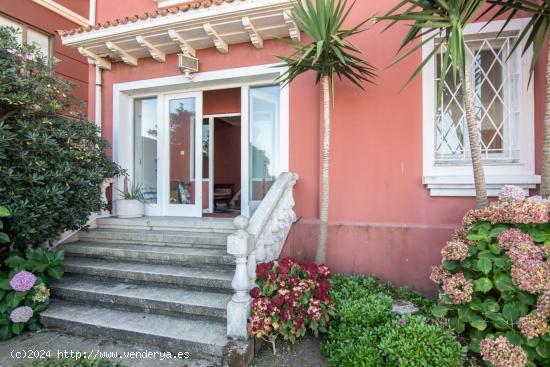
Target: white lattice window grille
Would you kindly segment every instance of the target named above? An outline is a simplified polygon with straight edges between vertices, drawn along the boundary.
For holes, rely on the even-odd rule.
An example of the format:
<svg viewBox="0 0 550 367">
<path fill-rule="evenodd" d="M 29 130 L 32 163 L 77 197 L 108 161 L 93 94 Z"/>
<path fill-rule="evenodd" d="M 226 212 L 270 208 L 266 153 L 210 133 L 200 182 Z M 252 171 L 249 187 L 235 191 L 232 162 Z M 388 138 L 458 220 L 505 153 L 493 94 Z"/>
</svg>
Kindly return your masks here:
<svg viewBox="0 0 550 367">
<path fill-rule="evenodd" d="M 497 38 L 502 22 L 472 24 L 466 28 L 467 56 L 467 70 L 473 87 L 476 116 L 480 135 L 482 158 L 484 162 L 489 195 L 495 195 L 500 187 L 506 184 L 518 184 L 526 189 L 533 188 L 539 179 L 534 173 L 534 102 L 532 85 L 528 85 L 530 52 L 522 58 L 520 50 L 511 54 L 513 45 L 526 21 L 521 19 L 512 22 L 502 34 Z M 424 181 L 433 196 L 469 196 L 474 194 L 469 141 L 460 80 L 454 81 L 450 68 L 445 79 L 442 98 L 436 99 L 440 80 L 445 48 L 443 44 L 442 49 L 423 71 L 424 123 Z M 423 54 L 428 55 L 439 41 L 435 40 L 423 47 Z"/>
<path fill-rule="evenodd" d="M 485 34 L 469 36 L 467 40 L 467 57 L 468 71 L 474 92 L 476 116 L 479 124 L 482 156 L 485 161 L 495 160 L 512 162 L 517 161 L 519 150 L 516 131 L 518 127 L 520 114 L 518 100 L 520 54 L 516 52 L 510 59 L 509 56 L 517 36 L 517 32 L 510 32 L 497 39 L 487 38 Z M 435 158 L 437 162 L 470 161 L 470 150 L 462 92 L 462 86 L 459 80 L 455 84 L 449 68 L 444 84 L 443 94 L 437 106 L 435 126 Z M 434 88 L 438 88 L 444 52 L 438 54 L 436 65 L 436 75 Z"/>
</svg>

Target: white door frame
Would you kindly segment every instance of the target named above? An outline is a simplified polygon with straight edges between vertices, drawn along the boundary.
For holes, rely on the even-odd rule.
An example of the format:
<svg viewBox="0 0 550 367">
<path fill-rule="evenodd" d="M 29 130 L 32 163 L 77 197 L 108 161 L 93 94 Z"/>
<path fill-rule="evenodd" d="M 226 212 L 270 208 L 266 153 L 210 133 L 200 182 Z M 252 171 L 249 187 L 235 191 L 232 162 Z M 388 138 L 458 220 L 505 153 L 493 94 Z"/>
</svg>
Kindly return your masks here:
<svg viewBox="0 0 550 367">
<path fill-rule="evenodd" d="M 241 88 L 241 215 L 250 216 L 248 196 L 249 192 L 249 130 L 248 110 L 249 106 L 249 87 L 273 84 L 288 69 L 278 64 L 269 64 L 246 67 L 227 69 L 198 73 L 190 80 L 181 75 L 113 84 L 113 160 L 127 170 L 129 175 L 133 176 L 133 99 L 138 98 L 164 95 L 170 93 L 200 92 L 210 90 Z M 280 124 L 279 161 L 278 174 L 289 170 L 289 88 L 287 84 L 280 89 Z M 121 188 L 123 184 L 122 177 L 115 181 L 114 188 Z M 159 116 L 162 116 L 163 103 L 159 100 Z M 153 213 L 149 215 L 166 215 Z M 116 214 L 116 200 L 114 206 Z"/>
</svg>

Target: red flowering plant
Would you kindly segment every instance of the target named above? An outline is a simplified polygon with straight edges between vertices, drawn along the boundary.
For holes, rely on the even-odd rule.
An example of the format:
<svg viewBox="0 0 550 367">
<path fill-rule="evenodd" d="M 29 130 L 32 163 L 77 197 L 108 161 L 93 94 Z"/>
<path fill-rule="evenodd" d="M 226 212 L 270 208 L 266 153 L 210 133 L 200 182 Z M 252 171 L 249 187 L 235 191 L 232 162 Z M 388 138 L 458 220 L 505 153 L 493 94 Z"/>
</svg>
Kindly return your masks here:
<svg viewBox="0 0 550 367">
<path fill-rule="evenodd" d="M 276 341 L 280 336 L 285 340 L 293 343 L 299 338 L 304 336 L 309 328 L 317 336 L 319 332 L 326 332 L 330 318 L 333 314 L 332 300 L 329 294 L 331 286 L 329 279 L 331 274 L 330 269 L 325 265 L 305 264 L 301 265 L 290 258 L 259 264 L 256 269 L 258 286 L 250 291 L 252 298 L 249 331 L 252 337 L 260 338 L 272 343 L 274 354 Z"/>
<path fill-rule="evenodd" d="M 470 349 L 481 354 L 484 360 L 492 366 L 520 367 L 529 366 L 550 366 L 550 336 L 548 322 L 550 315 L 550 202 L 539 197 L 526 197 L 522 188 L 507 185 L 501 190 L 498 201 L 486 208 L 469 211 L 463 219 L 464 225 L 442 249 L 442 265 L 433 268 L 430 278 L 440 286 L 440 302 L 432 311 L 435 316 L 449 318 L 451 327 L 470 339 Z"/>
</svg>

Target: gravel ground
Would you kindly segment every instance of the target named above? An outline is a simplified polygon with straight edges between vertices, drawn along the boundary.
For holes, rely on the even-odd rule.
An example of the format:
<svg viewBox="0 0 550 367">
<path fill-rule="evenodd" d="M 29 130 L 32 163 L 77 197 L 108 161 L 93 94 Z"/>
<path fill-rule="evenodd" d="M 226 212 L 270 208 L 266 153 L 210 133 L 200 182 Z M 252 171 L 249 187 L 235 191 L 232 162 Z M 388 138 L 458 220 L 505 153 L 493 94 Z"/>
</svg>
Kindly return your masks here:
<svg viewBox="0 0 550 367">
<path fill-rule="evenodd" d="M 321 355 L 320 348 L 320 338 L 315 338 L 312 336 L 307 336 L 298 342 L 293 346 L 287 343 L 277 342 L 277 355 L 273 355 L 271 344 L 265 343 L 254 360 L 252 366 L 257 367 L 328 367 L 329 365 L 326 359 Z"/>
</svg>

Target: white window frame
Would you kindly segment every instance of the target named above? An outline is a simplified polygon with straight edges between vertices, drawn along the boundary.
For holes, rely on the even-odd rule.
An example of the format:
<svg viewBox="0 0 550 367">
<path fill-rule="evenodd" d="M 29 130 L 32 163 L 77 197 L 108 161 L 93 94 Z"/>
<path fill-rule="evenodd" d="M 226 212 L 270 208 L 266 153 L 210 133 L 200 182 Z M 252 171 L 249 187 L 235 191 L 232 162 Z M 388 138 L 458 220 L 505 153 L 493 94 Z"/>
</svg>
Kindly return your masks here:
<svg viewBox="0 0 550 367">
<path fill-rule="evenodd" d="M 518 185 L 526 190 L 534 188 L 540 181 L 540 176 L 535 174 L 535 153 L 534 144 L 535 140 L 534 97 L 534 82 L 529 83 L 529 69 L 533 49 L 529 49 L 522 57 L 523 44 L 516 51 L 515 57 L 521 57 L 519 63 L 521 70 L 518 83 L 520 90 L 520 112 L 519 119 L 521 126 L 516 130 L 520 135 L 518 140 L 519 160 L 512 162 L 503 162 L 493 161 L 484 163 L 487 189 L 489 196 L 497 196 L 501 187 L 508 184 Z M 436 108 L 436 60 L 433 56 L 425 66 L 422 73 L 423 107 L 423 182 L 430 191 L 430 196 L 475 196 L 473 173 L 471 163 L 460 162 L 444 163 L 436 161 L 435 146 L 436 132 L 435 128 Z M 493 21 L 488 24 L 484 22 L 470 24 L 465 27 L 464 34 L 495 33 L 501 30 L 505 21 Z M 506 27 L 506 31 L 520 31 L 529 23 L 529 18 L 513 19 Z M 436 42 L 432 40 L 422 47 L 422 55 L 424 59 L 433 51 Z"/>
<path fill-rule="evenodd" d="M 54 53 L 54 49 L 53 44 L 54 40 L 52 35 L 28 24 L 20 21 L 4 13 L 0 13 L 0 17 L 4 18 L 9 22 L 13 23 L 13 25 L 20 27 L 20 32 L 18 35 L 19 41 L 26 44 L 28 43 L 28 34 L 29 30 L 30 30 L 43 35 L 48 39 L 48 45 L 47 50 L 43 50 L 40 46 L 40 50 L 48 52 L 44 56 L 48 58 L 52 57 Z"/>
</svg>

